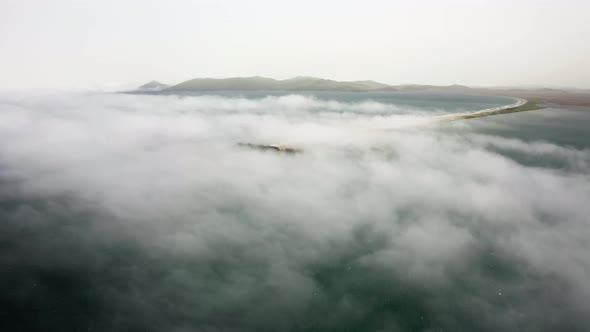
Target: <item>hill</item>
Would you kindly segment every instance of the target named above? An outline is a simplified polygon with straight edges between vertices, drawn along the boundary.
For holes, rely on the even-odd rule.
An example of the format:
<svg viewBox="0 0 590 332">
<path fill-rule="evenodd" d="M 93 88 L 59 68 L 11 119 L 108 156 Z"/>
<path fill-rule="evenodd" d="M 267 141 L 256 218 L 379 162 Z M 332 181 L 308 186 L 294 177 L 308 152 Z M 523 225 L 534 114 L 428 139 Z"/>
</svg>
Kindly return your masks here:
<svg viewBox="0 0 590 332">
<path fill-rule="evenodd" d="M 578 89 L 566 90 L 537 87 L 533 88 L 515 88 L 497 87 L 493 88 L 475 87 L 454 84 L 445 86 L 412 84 L 400 85 L 390 85 L 369 80 L 359 81 L 338 81 L 313 77 L 301 76 L 283 80 L 255 76 L 253 77 L 238 77 L 221 79 L 207 78 L 196 78 L 171 86 L 156 81 L 152 81 L 141 86 L 138 90 L 126 93 L 173 93 L 188 91 L 244 90 L 295 91 L 330 91 L 353 92 L 414 92 L 474 94 L 483 95 L 496 95 L 523 98 L 532 102 L 549 103 L 572 106 L 585 106 L 590 105 L 590 90 Z"/>
<path fill-rule="evenodd" d="M 387 91 L 390 92 L 396 91 L 409 92 L 433 90 L 463 90 L 469 88 L 461 85 L 442 86 L 426 85 L 402 85 L 394 86 L 370 80 L 354 81 L 339 81 L 314 77 L 304 76 L 298 76 L 290 79 L 280 80 L 257 76 L 252 77 L 237 77 L 220 79 L 212 78 L 197 78 L 185 81 L 176 85 L 168 86 L 156 81 L 152 81 L 139 87 L 139 92 L 144 91 L 158 91 L 171 92 L 194 91 L 237 90 L 258 90 L 281 91 L 331 91 L 354 92 Z"/>
<path fill-rule="evenodd" d="M 139 90 L 146 90 L 157 91 L 165 89 L 169 87 L 169 85 L 160 82 L 153 80 L 155 81 L 151 81 L 139 87 Z"/>
<path fill-rule="evenodd" d="M 301 76 L 284 80 L 276 80 L 271 78 L 257 77 L 239 77 L 222 79 L 202 78 L 192 79 L 170 87 L 165 91 L 199 91 L 222 90 L 267 90 L 290 91 L 347 91 L 358 92 L 375 91 L 383 89 L 391 89 L 389 85 L 373 81 L 350 81 L 346 82 L 310 77 Z"/>
</svg>

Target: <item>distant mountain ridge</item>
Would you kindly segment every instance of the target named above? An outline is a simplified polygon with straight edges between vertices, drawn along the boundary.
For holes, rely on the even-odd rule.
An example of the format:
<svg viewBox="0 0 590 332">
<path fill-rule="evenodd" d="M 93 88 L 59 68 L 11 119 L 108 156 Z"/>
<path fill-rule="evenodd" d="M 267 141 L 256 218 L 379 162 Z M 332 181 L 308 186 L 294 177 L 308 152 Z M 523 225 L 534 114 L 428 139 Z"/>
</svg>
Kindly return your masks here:
<svg viewBox="0 0 590 332">
<path fill-rule="evenodd" d="M 170 87 L 169 85 L 153 80 L 139 87 L 140 90 L 147 90 L 156 91 L 165 89 Z"/>
<path fill-rule="evenodd" d="M 572 106 L 590 106 L 590 89 L 558 89 L 542 87 L 517 88 L 497 87 L 472 87 L 454 84 L 445 86 L 412 84 L 400 85 L 390 85 L 370 80 L 358 81 L 338 81 L 313 77 L 301 76 L 283 80 L 255 76 L 253 77 L 237 77 L 221 79 L 207 78 L 196 78 L 171 86 L 155 81 L 148 82 L 137 89 L 125 93 L 143 93 L 172 94 L 195 91 L 254 90 L 293 91 L 323 91 L 346 92 L 416 92 L 489 95 L 520 98 L 539 103 L 551 103 Z"/>
<path fill-rule="evenodd" d="M 375 91 L 383 89 L 391 89 L 389 85 L 369 80 L 365 81 L 338 81 L 313 77 L 298 76 L 294 78 L 283 80 L 278 80 L 270 78 L 256 76 L 254 77 L 238 77 L 221 79 L 205 78 L 195 78 L 167 88 L 166 91 L 197 91 L 220 90 L 273 90 L 296 91 L 345 91 L 358 92 Z"/>
<path fill-rule="evenodd" d="M 196 78 L 171 86 L 155 81 L 149 82 L 139 87 L 139 92 L 144 91 L 158 91 L 171 92 L 194 91 L 247 90 L 301 91 L 329 91 L 352 92 L 389 91 L 418 91 L 436 89 L 454 90 L 459 89 L 469 89 L 469 87 L 457 85 L 445 86 L 423 85 L 402 85 L 394 86 L 370 80 L 354 81 L 339 81 L 314 77 L 304 76 L 298 76 L 293 78 L 282 80 L 258 76 L 253 77 L 213 78 Z"/>
<path fill-rule="evenodd" d="M 253 77 L 211 78 L 195 78 L 172 86 L 156 81 L 151 81 L 139 87 L 136 92 L 165 92 L 173 93 L 177 92 L 229 90 L 259 90 L 282 91 L 324 91 L 347 92 L 369 92 L 373 91 L 394 92 L 418 92 L 481 93 L 489 91 L 495 93 L 548 93 L 552 94 L 559 93 L 590 93 L 590 90 L 578 89 L 573 90 L 536 87 L 472 87 L 455 84 L 446 86 L 413 84 L 391 85 L 370 80 L 354 81 L 341 81 L 305 76 L 298 76 L 293 78 L 282 80 L 258 76 Z"/>
</svg>

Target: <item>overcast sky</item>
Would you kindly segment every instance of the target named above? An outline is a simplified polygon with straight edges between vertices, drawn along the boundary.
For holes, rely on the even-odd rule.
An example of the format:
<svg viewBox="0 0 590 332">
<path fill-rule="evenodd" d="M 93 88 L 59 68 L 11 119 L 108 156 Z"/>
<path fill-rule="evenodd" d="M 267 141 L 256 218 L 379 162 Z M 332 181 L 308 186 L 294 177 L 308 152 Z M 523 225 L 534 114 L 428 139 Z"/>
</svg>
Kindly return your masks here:
<svg viewBox="0 0 590 332">
<path fill-rule="evenodd" d="M 542 85 L 590 88 L 590 0 L 522 0 L 518 1 L 448 0 L 401 1 L 397 0 L 329 1 L 310 0 L 288 1 L 253 0 L 249 1 L 190 1 L 106 0 L 98 1 L 52 0 L 0 0 L 0 89 L 113 87 L 138 84 L 154 79 L 167 83 L 175 83 L 195 77 L 266 76 L 280 79 L 300 75 L 316 76 L 341 80 L 371 79 L 394 84 Z"/>
</svg>

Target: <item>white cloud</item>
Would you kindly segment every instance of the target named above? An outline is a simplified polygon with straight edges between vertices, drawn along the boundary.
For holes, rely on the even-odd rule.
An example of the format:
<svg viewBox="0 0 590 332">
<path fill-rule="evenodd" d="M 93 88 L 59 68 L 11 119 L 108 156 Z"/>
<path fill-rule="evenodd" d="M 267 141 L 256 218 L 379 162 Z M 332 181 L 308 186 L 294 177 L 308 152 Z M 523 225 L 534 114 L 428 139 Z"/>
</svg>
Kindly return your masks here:
<svg viewBox="0 0 590 332">
<path fill-rule="evenodd" d="M 347 293 L 348 287 L 360 287 L 367 297 L 373 290 L 357 278 L 384 288 L 381 293 L 396 297 L 405 293 L 397 287 L 417 291 L 415 302 L 437 325 L 446 321 L 436 315 L 460 315 L 441 305 L 450 291 L 462 298 L 459 307 L 474 296 L 481 305 L 492 306 L 497 323 L 482 321 L 478 327 L 487 328 L 504 320 L 525 322 L 485 293 L 512 297 L 514 310 L 532 311 L 531 317 L 542 317 L 549 309 L 560 318 L 554 324 L 577 317 L 573 312 L 585 312 L 590 266 L 587 219 L 590 214 L 590 152 L 541 142 L 529 142 L 492 136 L 445 133 L 432 126 L 387 132 L 371 131 L 380 124 L 412 122 L 417 118 L 402 107 L 371 102 L 351 104 L 296 95 L 261 99 L 93 94 L 51 95 L 5 95 L 0 98 L 0 176 L 6 187 L 1 197 L 20 202 L 22 219 L 42 221 L 75 247 L 96 246 L 90 254 L 81 249 L 79 258 L 67 258 L 55 243 L 56 239 L 43 236 L 26 244 L 33 249 L 55 248 L 50 261 L 58 267 L 65 260 L 111 269 L 114 274 L 137 285 L 151 284 L 139 294 L 124 292 L 111 300 L 128 304 L 143 314 L 176 297 L 169 314 L 199 324 L 234 324 L 211 320 L 218 314 L 260 305 L 276 315 L 263 322 L 240 317 L 237 324 L 246 330 L 288 324 L 296 318 L 283 316 L 287 311 L 300 318 L 308 307 L 346 314 L 341 301 L 347 301 L 358 315 L 375 310 L 378 303 Z M 122 258 L 100 251 L 121 239 L 154 262 L 168 267 L 160 272 L 165 278 L 149 282 L 150 263 L 139 260 L 130 271 L 114 262 Z M 567 160 L 573 167 L 559 170 L 522 164 L 499 153 L 498 149 L 536 156 Z M 244 149 L 235 145 L 239 142 L 273 143 L 292 142 L 305 150 L 300 154 L 292 155 Z M 545 277 L 564 282 L 572 299 L 555 299 L 550 293 L 532 296 L 528 290 L 543 291 Z M 11 235 L 24 239 L 11 209 L 3 210 Z M 79 211 L 91 212 L 88 221 L 76 219 Z M 38 200 L 55 204 L 50 208 L 26 202 Z M 549 308 L 557 302 L 570 307 L 571 311 Z M 388 318 L 389 323 L 407 324 L 406 318 Z M 543 299 L 549 304 L 527 303 L 526 299 Z M 145 302 L 145 307 L 136 307 L 133 301 Z M 427 288 L 431 298 L 419 294 Z M 392 113 L 375 117 L 375 111 Z M 162 326 L 179 326 L 172 320 Z M 27 251 L 14 249 L 13 256 Z"/>
</svg>

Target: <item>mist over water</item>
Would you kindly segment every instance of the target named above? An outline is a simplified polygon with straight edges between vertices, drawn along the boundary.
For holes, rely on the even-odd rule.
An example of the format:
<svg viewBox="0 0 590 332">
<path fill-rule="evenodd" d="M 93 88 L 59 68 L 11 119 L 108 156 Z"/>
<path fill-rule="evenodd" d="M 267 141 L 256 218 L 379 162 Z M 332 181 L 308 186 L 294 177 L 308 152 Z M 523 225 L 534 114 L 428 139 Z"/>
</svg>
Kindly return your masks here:
<svg viewBox="0 0 590 332">
<path fill-rule="evenodd" d="M 590 112 L 579 111 L 571 122 L 538 120 L 560 110 L 547 110 L 435 125 L 422 125 L 427 117 L 456 112 L 473 111 L 512 103 L 512 99 L 491 97 L 390 94 L 259 95 L 255 94 L 182 95 L 62 94 L 0 95 L 0 268 L 0 330 L 57 331 L 589 331 L 590 304 L 590 227 L 590 140 L 583 136 L 572 142 L 566 132 L 582 133 Z M 240 148 L 238 142 L 267 144 L 288 143 L 304 150 L 296 155 Z M 373 130 L 385 127 L 400 128 L 386 133 Z"/>
</svg>

